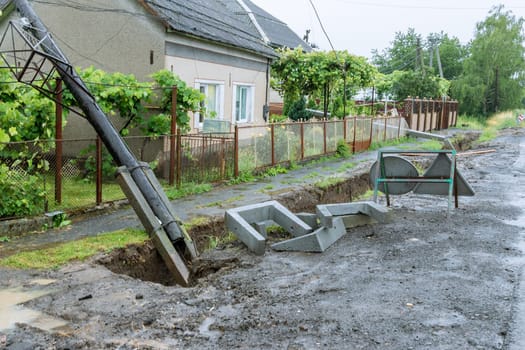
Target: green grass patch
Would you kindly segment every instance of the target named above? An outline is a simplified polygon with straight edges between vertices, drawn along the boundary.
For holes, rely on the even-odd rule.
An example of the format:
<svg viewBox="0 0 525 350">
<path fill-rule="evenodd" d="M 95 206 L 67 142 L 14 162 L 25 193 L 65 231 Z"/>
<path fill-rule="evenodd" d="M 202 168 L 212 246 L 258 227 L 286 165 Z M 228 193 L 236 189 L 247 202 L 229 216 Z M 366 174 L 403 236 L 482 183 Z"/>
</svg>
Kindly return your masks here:
<svg viewBox="0 0 525 350">
<path fill-rule="evenodd" d="M 49 209 L 50 211 L 57 210 L 65 210 L 73 208 L 86 207 L 93 206 L 96 202 L 96 186 L 95 182 L 79 178 L 68 178 L 63 181 L 61 204 L 55 203 L 53 194 L 55 190 L 54 187 L 54 179 L 46 177 L 47 186 L 45 191 L 48 193 Z M 117 183 L 102 183 L 102 199 L 106 202 L 123 199 L 126 197 Z"/>
<path fill-rule="evenodd" d="M 417 143 L 417 141 L 415 138 L 407 137 L 399 137 L 401 138 L 377 142 L 372 143 L 367 151 L 371 151 L 380 149 L 380 148 L 397 146 L 401 145 L 405 143 Z"/>
<path fill-rule="evenodd" d="M 199 217 L 195 217 L 188 221 L 184 222 L 183 223 L 184 228 L 187 230 L 191 229 L 193 227 L 203 225 L 210 221 L 211 220 L 207 217 L 203 216 L 197 216 Z"/>
<path fill-rule="evenodd" d="M 174 187 L 166 188 L 165 190 L 166 194 L 170 200 L 181 198 L 189 195 L 205 193 L 211 191 L 213 185 L 206 183 L 202 184 L 190 183 L 182 184 L 180 188 Z"/>
<path fill-rule="evenodd" d="M 307 175 L 303 176 L 302 179 L 305 180 L 315 178 L 320 176 L 319 172 L 313 171 L 311 172 Z"/>
<path fill-rule="evenodd" d="M 374 195 L 374 192 L 371 188 L 364 193 L 356 198 L 353 198 L 353 201 L 360 201 L 372 199 Z"/>
<path fill-rule="evenodd" d="M 494 128 L 485 128 L 482 132 L 478 140 L 480 142 L 486 142 L 491 140 L 497 137 L 498 133 L 496 129 Z"/>
<path fill-rule="evenodd" d="M 456 121 L 457 128 L 463 129 L 474 130 L 483 130 L 486 126 L 486 121 L 482 119 L 474 117 L 462 115 L 461 114 L 458 118 L 457 123 Z"/>
<path fill-rule="evenodd" d="M 322 180 L 315 183 L 315 186 L 320 189 L 325 190 L 333 185 L 341 183 L 346 181 L 346 179 L 345 178 L 335 177 L 326 177 L 326 178 Z"/>
<path fill-rule="evenodd" d="M 221 207 L 225 204 L 229 204 L 234 202 L 238 200 L 241 200 L 245 197 L 243 195 L 239 195 L 237 196 L 231 197 L 225 200 L 217 201 L 208 203 L 199 207 Z"/>
<path fill-rule="evenodd" d="M 72 261 L 82 261 L 97 254 L 104 252 L 108 252 L 114 249 L 124 247 L 130 244 L 135 244 L 142 243 L 148 239 L 148 235 L 142 230 L 132 229 L 124 229 L 78 240 L 59 244 L 43 249 L 18 253 L 0 260 L 0 266 L 13 268 L 28 269 L 56 269 Z"/>
<path fill-rule="evenodd" d="M 340 172 L 344 172 L 348 170 L 353 169 L 356 165 L 355 163 L 351 162 L 346 162 L 337 168 L 337 171 Z"/>
<path fill-rule="evenodd" d="M 226 236 L 222 237 L 214 236 L 208 236 L 208 245 L 207 249 L 210 250 L 216 249 L 219 246 L 225 244 L 230 243 L 236 240 L 238 238 L 232 232 L 228 232 Z"/>
</svg>

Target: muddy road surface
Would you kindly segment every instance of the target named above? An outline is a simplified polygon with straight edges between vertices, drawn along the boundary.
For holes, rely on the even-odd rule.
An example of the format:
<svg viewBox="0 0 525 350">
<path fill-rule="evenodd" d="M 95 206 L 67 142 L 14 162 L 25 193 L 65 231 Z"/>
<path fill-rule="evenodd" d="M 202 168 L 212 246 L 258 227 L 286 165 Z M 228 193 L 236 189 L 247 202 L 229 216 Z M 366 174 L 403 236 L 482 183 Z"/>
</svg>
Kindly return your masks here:
<svg viewBox="0 0 525 350">
<path fill-rule="evenodd" d="M 105 267 L 109 257 L 98 257 L 87 263 L 72 264 L 57 271 L 32 271 L 0 270 L 1 320 L 0 349 L 342 349 L 525 349 L 523 340 L 525 307 L 522 272 L 525 261 L 523 247 L 525 188 L 525 131 L 508 129 L 498 138 L 483 146 L 495 152 L 459 157 L 457 166 L 476 192 L 475 197 L 460 197 L 459 208 L 447 215 L 447 200 L 443 197 L 410 194 L 392 197 L 391 222 L 350 229 L 344 237 L 322 254 L 275 252 L 268 247 L 264 256 L 253 256 L 241 243 L 234 242 L 204 254 L 199 278 L 191 289 L 145 281 L 113 272 Z M 127 264 L 140 266 L 152 255 L 146 247 L 135 247 Z M 18 323 L 9 322 L 8 315 L 18 315 Z M 15 299 L 21 302 L 15 306 L 8 303 Z"/>
</svg>

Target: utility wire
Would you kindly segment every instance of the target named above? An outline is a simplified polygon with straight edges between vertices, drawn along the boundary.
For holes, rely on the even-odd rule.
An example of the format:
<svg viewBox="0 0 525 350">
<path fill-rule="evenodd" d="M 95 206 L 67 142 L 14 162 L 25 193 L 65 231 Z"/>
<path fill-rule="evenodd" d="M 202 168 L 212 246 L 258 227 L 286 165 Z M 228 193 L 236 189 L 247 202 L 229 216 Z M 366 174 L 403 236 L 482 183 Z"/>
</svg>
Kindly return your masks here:
<svg viewBox="0 0 525 350">
<path fill-rule="evenodd" d="M 335 50 L 335 49 L 331 41 L 329 36 L 328 36 L 327 32 L 324 27 L 323 23 L 320 17 L 315 5 L 314 6 L 313 0 L 309 0 L 310 3 L 313 9 L 321 28 L 331 47 L 334 52 Z"/>
</svg>

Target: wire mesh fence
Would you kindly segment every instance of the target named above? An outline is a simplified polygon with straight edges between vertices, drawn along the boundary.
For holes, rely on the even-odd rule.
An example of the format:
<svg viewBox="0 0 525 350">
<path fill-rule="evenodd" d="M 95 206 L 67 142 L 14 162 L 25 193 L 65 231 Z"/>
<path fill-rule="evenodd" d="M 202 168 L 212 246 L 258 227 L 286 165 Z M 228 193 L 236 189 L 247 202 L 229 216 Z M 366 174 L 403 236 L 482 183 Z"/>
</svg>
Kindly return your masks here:
<svg viewBox="0 0 525 350">
<path fill-rule="evenodd" d="M 342 120 L 318 120 L 258 125 L 235 126 L 235 131 L 230 133 L 205 133 L 189 135 L 166 135 L 158 137 L 124 137 L 128 146 L 140 161 L 147 162 L 165 187 L 180 186 L 189 183 L 211 183 L 234 178 L 242 172 L 251 172 L 275 165 L 294 162 L 336 153 L 339 143 L 345 142 L 354 153 L 368 149 L 372 143 L 396 139 L 405 135 L 409 126 L 403 117 L 372 118 L 368 117 L 348 117 Z M 126 198 L 115 180 L 117 165 L 100 141 L 95 139 L 37 141 L 0 144 L 0 219 L 13 216 L 26 216 L 59 210 L 70 211 L 80 208 L 91 207 L 107 202 Z M 56 151 L 59 145 L 62 150 L 57 157 Z M 425 121 L 422 125 L 433 125 Z"/>
<path fill-rule="evenodd" d="M 0 218 L 32 215 L 55 211 L 71 211 L 126 198 L 114 176 L 118 166 L 105 147 L 96 139 L 59 140 L 63 149 L 61 158 L 57 157 L 55 140 L 10 143 L 0 144 L 0 189 L 4 190 L 2 204 L 0 208 Z M 147 162 L 156 173 L 165 187 L 176 186 L 169 183 L 169 175 L 173 172 L 178 183 L 193 183 L 214 182 L 234 177 L 234 143 L 233 132 L 222 135 L 179 135 L 175 157 L 171 157 L 168 140 L 170 135 L 155 138 L 143 137 L 124 137 L 130 149 L 139 160 Z"/>
</svg>

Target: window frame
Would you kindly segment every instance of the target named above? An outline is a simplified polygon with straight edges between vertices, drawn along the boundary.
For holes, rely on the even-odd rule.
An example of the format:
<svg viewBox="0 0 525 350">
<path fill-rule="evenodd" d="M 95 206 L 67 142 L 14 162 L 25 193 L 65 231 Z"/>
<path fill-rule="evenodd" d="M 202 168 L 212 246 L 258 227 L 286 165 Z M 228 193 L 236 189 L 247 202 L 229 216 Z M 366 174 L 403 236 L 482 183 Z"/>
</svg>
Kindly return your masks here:
<svg viewBox="0 0 525 350">
<path fill-rule="evenodd" d="M 239 83 L 233 83 L 233 91 L 232 114 L 232 122 L 237 124 L 246 123 L 252 122 L 255 118 L 254 114 L 255 92 L 255 84 Z M 238 112 L 237 102 L 238 102 L 239 89 L 244 89 L 247 93 L 246 99 L 245 114 L 244 118 L 239 117 L 239 119 L 237 118 Z"/>
<path fill-rule="evenodd" d="M 216 87 L 215 102 L 218 107 L 216 111 L 216 119 L 220 120 L 224 120 L 224 103 L 225 99 L 224 97 L 225 85 L 225 81 L 210 80 L 196 79 L 194 85 L 197 90 L 201 91 L 201 87 L 205 87 L 206 91 L 208 90 L 208 86 L 213 85 Z M 203 122 L 200 121 L 201 115 L 198 111 L 194 113 L 194 124 L 195 128 L 199 129 L 203 129 Z M 207 93 L 204 93 L 207 99 L 208 97 Z"/>
</svg>

